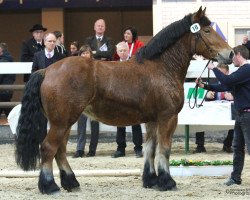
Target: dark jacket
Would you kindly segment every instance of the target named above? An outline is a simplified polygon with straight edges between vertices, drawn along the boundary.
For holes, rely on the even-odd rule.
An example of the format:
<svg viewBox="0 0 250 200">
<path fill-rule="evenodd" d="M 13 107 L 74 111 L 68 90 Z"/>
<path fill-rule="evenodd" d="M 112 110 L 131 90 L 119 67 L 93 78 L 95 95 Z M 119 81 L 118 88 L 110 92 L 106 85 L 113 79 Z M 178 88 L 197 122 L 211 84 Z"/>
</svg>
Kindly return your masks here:
<svg viewBox="0 0 250 200">
<path fill-rule="evenodd" d="M 34 38 L 32 38 L 27 40 L 22 43 L 21 50 L 20 61 L 23 62 L 33 62 L 33 58 L 35 53 L 40 51 L 44 49 L 44 45 L 42 42 L 42 45 L 38 44 Z M 24 74 L 24 82 L 27 82 L 29 79 L 30 74 Z"/>
<path fill-rule="evenodd" d="M 68 52 L 67 51 L 63 45 L 56 45 L 55 50 L 56 51 L 61 54 L 65 56 L 66 58 L 68 56 Z"/>
<path fill-rule="evenodd" d="M 46 59 L 47 59 L 45 54 L 45 50 L 38 52 L 34 54 L 33 64 L 32 65 L 32 73 L 40 69 L 42 69 L 48 67 L 48 63 L 46 63 Z M 54 54 L 50 61 L 50 64 L 54 63 L 60 60 L 65 57 L 65 56 L 61 54 L 56 51 L 54 51 Z"/>
<path fill-rule="evenodd" d="M 114 52 L 114 46 L 112 40 L 113 39 L 103 36 L 103 37 L 101 41 L 101 46 L 105 44 L 106 44 L 107 48 L 107 51 L 101 51 L 98 49 L 97 48 L 97 41 L 96 36 L 94 36 L 86 38 L 85 43 L 91 47 L 92 51 L 96 51 L 96 54 L 94 54 L 94 58 L 99 60 L 102 59 L 108 60 L 112 60 L 112 59 Z"/>
<path fill-rule="evenodd" d="M 214 73 L 217 78 L 220 82 L 220 84 L 214 85 L 207 85 L 203 88 L 210 90 L 219 92 L 226 91 L 232 91 L 232 94 L 234 98 L 234 101 L 235 109 L 239 111 L 246 109 L 250 109 L 250 64 L 246 64 L 240 67 L 234 72 L 229 75 L 226 75 L 222 73 L 219 69 L 215 68 L 213 70 Z"/>
<path fill-rule="evenodd" d="M 0 74 L 0 84 L 3 85 L 10 85 L 14 83 L 16 78 L 16 75 L 14 74 Z M 8 51 L 5 50 L 3 53 L 4 54 L 0 56 L 0 62 L 13 62 L 13 58 Z M 6 100 L 6 98 L 10 100 L 12 97 L 13 91 L 11 90 L 0 90 L 0 98 L 4 96 L 5 98 Z"/>
</svg>

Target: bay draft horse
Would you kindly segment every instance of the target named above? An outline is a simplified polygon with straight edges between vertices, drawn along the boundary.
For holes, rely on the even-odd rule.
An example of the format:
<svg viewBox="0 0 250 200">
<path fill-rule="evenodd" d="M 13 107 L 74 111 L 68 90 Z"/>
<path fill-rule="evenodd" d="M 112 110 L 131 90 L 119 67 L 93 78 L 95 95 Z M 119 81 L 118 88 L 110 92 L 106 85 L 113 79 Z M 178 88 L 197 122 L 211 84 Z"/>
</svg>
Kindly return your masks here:
<svg viewBox="0 0 250 200">
<path fill-rule="evenodd" d="M 205 15 L 205 9 L 200 8 L 197 12 L 187 15 L 181 20 L 175 22 L 162 30 L 143 48 L 138 52 L 137 57 L 125 62 L 100 61 L 78 57 L 69 57 L 33 74 L 25 89 L 22 101 L 22 106 L 17 129 L 16 156 L 16 162 L 24 170 L 35 170 L 40 160 L 40 172 L 38 186 L 40 192 L 50 194 L 60 190 L 54 180 L 52 162 L 55 157 L 60 172 L 61 186 L 68 191 L 80 186 L 66 158 L 66 147 L 72 125 L 76 122 L 82 112 L 94 119 L 109 125 L 118 126 L 125 126 L 146 123 L 146 134 L 144 150 L 145 161 L 143 175 L 143 187 L 148 188 L 155 187 L 160 190 L 170 190 L 176 187 L 176 182 L 172 179 L 169 169 L 169 160 L 171 148 L 172 137 L 177 125 L 177 116 L 183 106 L 184 100 L 184 92 L 183 85 L 189 64 L 194 54 L 201 55 L 208 59 L 212 59 L 222 63 L 231 63 L 233 52 L 231 48 L 212 28 L 209 20 Z M 39 144 L 41 133 L 40 113 L 44 113 L 50 124 L 50 129 Z M 190 26 L 196 23 L 196 31 L 190 32 Z"/>
</svg>

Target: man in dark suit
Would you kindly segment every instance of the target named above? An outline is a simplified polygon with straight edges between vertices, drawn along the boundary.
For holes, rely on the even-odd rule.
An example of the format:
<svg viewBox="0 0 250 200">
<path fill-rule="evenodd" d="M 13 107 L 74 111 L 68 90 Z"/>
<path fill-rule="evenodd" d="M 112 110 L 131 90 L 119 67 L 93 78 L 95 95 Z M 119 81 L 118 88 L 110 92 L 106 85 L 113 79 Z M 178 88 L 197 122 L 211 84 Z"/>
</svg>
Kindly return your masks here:
<svg viewBox="0 0 250 200">
<path fill-rule="evenodd" d="M 33 58 L 35 53 L 44 49 L 44 41 L 43 43 L 44 32 L 48 29 L 39 24 L 36 24 L 28 31 L 31 32 L 33 37 L 32 38 L 27 40 L 22 43 L 20 61 L 23 62 L 33 62 Z M 29 79 L 30 74 L 24 74 L 24 82 L 27 82 Z"/>
<path fill-rule="evenodd" d="M 94 23 L 95 36 L 87 37 L 85 41 L 85 44 L 89 45 L 91 47 L 93 54 L 94 58 L 100 60 L 112 60 L 112 59 L 114 52 L 114 46 L 111 38 L 109 38 L 104 35 L 106 28 L 105 22 L 103 19 L 99 19 Z"/>
<path fill-rule="evenodd" d="M 56 35 L 55 37 L 54 33 L 47 33 L 44 38 L 45 49 L 41 51 L 35 53 L 34 55 L 32 67 L 32 73 L 40 69 L 41 69 L 45 68 L 59 60 L 65 57 L 65 56 L 56 51 L 55 52 L 56 40 Z"/>
<path fill-rule="evenodd" d="M 54 50 L 56 45 L 56 35 L 55 37 L 54 33 L 47 33 L 44 37 L 44 44 L 45 46 L 44 50 L 37 52 L 34 55 L 32 69 L 32 73 L 33 73 L 38 70 L 41 69 L 47 68 L 48 66 L 65 57 L 65 56 L 61 54 Z M 40 118 L 40 119 L 42 122 L 43 132 L 43 136 L 41 136 L 41 140 L 46 136 L 47 132 L 47 119 L 43 116 L 45 115 L 41 115 Z"/>
</svg>

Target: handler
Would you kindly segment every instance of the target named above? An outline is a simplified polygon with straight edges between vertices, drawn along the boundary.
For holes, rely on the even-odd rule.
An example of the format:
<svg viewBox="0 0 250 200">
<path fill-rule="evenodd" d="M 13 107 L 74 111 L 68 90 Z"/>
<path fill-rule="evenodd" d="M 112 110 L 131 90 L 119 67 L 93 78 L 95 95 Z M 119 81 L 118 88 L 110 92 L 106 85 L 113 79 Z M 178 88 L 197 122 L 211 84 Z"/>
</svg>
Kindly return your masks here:
<svg viewBox="0 0 250 200">
<path fill-rule="evenodd" d="M 225 75 L 213 64 L 208 65 L 208 68 L 213 70 L 214 74 L 220 82 L 220 84 L 212 85 L 202 83 L 200 79 L 197 79 L 196 82 L 200 87 L 205 89 L 219 92 L 226 91 L 232 91 L 234 99 L 234 103 L 236 111 L 236 118 L 234 130 L 233 147 L 234 156 L 233 157 L 233 171 L 229 180 L 224 184 L 228 186 L 236 184 L 240 185 L 242 181 L 241 176 L 244 164 L 245 152 L 245 144 L 247 147 L 248 152 L 250 155 L 250 65 L 247 61 L 249 55 L 249 51 L 244 45 L 240 45 L 233 48 L 234 52 L 233 63 L 239 69 L 229 75 Z"/>
</svg>

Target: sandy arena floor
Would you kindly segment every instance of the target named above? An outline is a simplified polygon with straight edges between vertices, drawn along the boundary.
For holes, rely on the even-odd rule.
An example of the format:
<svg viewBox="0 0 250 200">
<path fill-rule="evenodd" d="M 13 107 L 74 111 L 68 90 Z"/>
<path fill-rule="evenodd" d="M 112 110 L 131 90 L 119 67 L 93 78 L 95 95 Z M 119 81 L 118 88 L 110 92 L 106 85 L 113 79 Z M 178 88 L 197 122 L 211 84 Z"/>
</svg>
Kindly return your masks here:
<svg viewBox="0 0 250 200">
<path fill-rule="evenodd" d="M 242 186 L 234 186 L 228 187 L 223 185 L 224 181 L 229 177 L 224 176 L 220 177 L 203 177 L 199 176 L 185 177 L 173 177 L 177 183 L 177 191 L 171 191 L 162 192 L 152 189 L 146 189 L 142 187 L 141 177 L 137 176 L 121 177 L 76 177 L 81 185 L 80 190 L 72 192 L 68 192 L 61 188 L 61 192 L 53 195 L 41 195 L 37 187 L 38 177 L 32 178 L 10 178 L 0 177 L 0 199 L 8 200 L 11 199 L 30 199 L 35 200 L 58 199 L 62 200 L 65 199 L 104 200 L 116 199 L 123 200 L 146 199 L 150 200 L 165 199 L 223 199 L 250 199 L 250 157 L 246 154 L 245 166 L 242 177 L 243 181 Z M 143 158 L 135 158 L 133 151 L 133 147 L 132 143 L 128 143 L 127 152 L 126 157 L 114 159 L 110 157 L 111 153 L 116 149 L 116 143 L 100 143 L 98 146 L 97 156 L 92 158 L 83 158 L 73 159 L 72 157 L 77 143 L 68 143 L 68 160 L 74 170 L 91 169 L 143 169 Z M 214 143 L 206 143 L 207 153 L 184 155 L 184 143 L 177 142 L 173 144 L 171 159 L 179 159 L 183 158 L 195 160 L 232 160 L 232 154 L 225 153 L 221 151 L 222 144 Z M 14 153 L 14 146 L 10 144 L 0 145 L 0 170 L 19 170 L 15 164 Z M 58 185 L 60 185 L 60 181 L 57 176 L 55 179 Z M 191 151 L 195 147 L 191 145 Z M 57 168 L 54 162 L 55 170 Z"/>
</svg>

